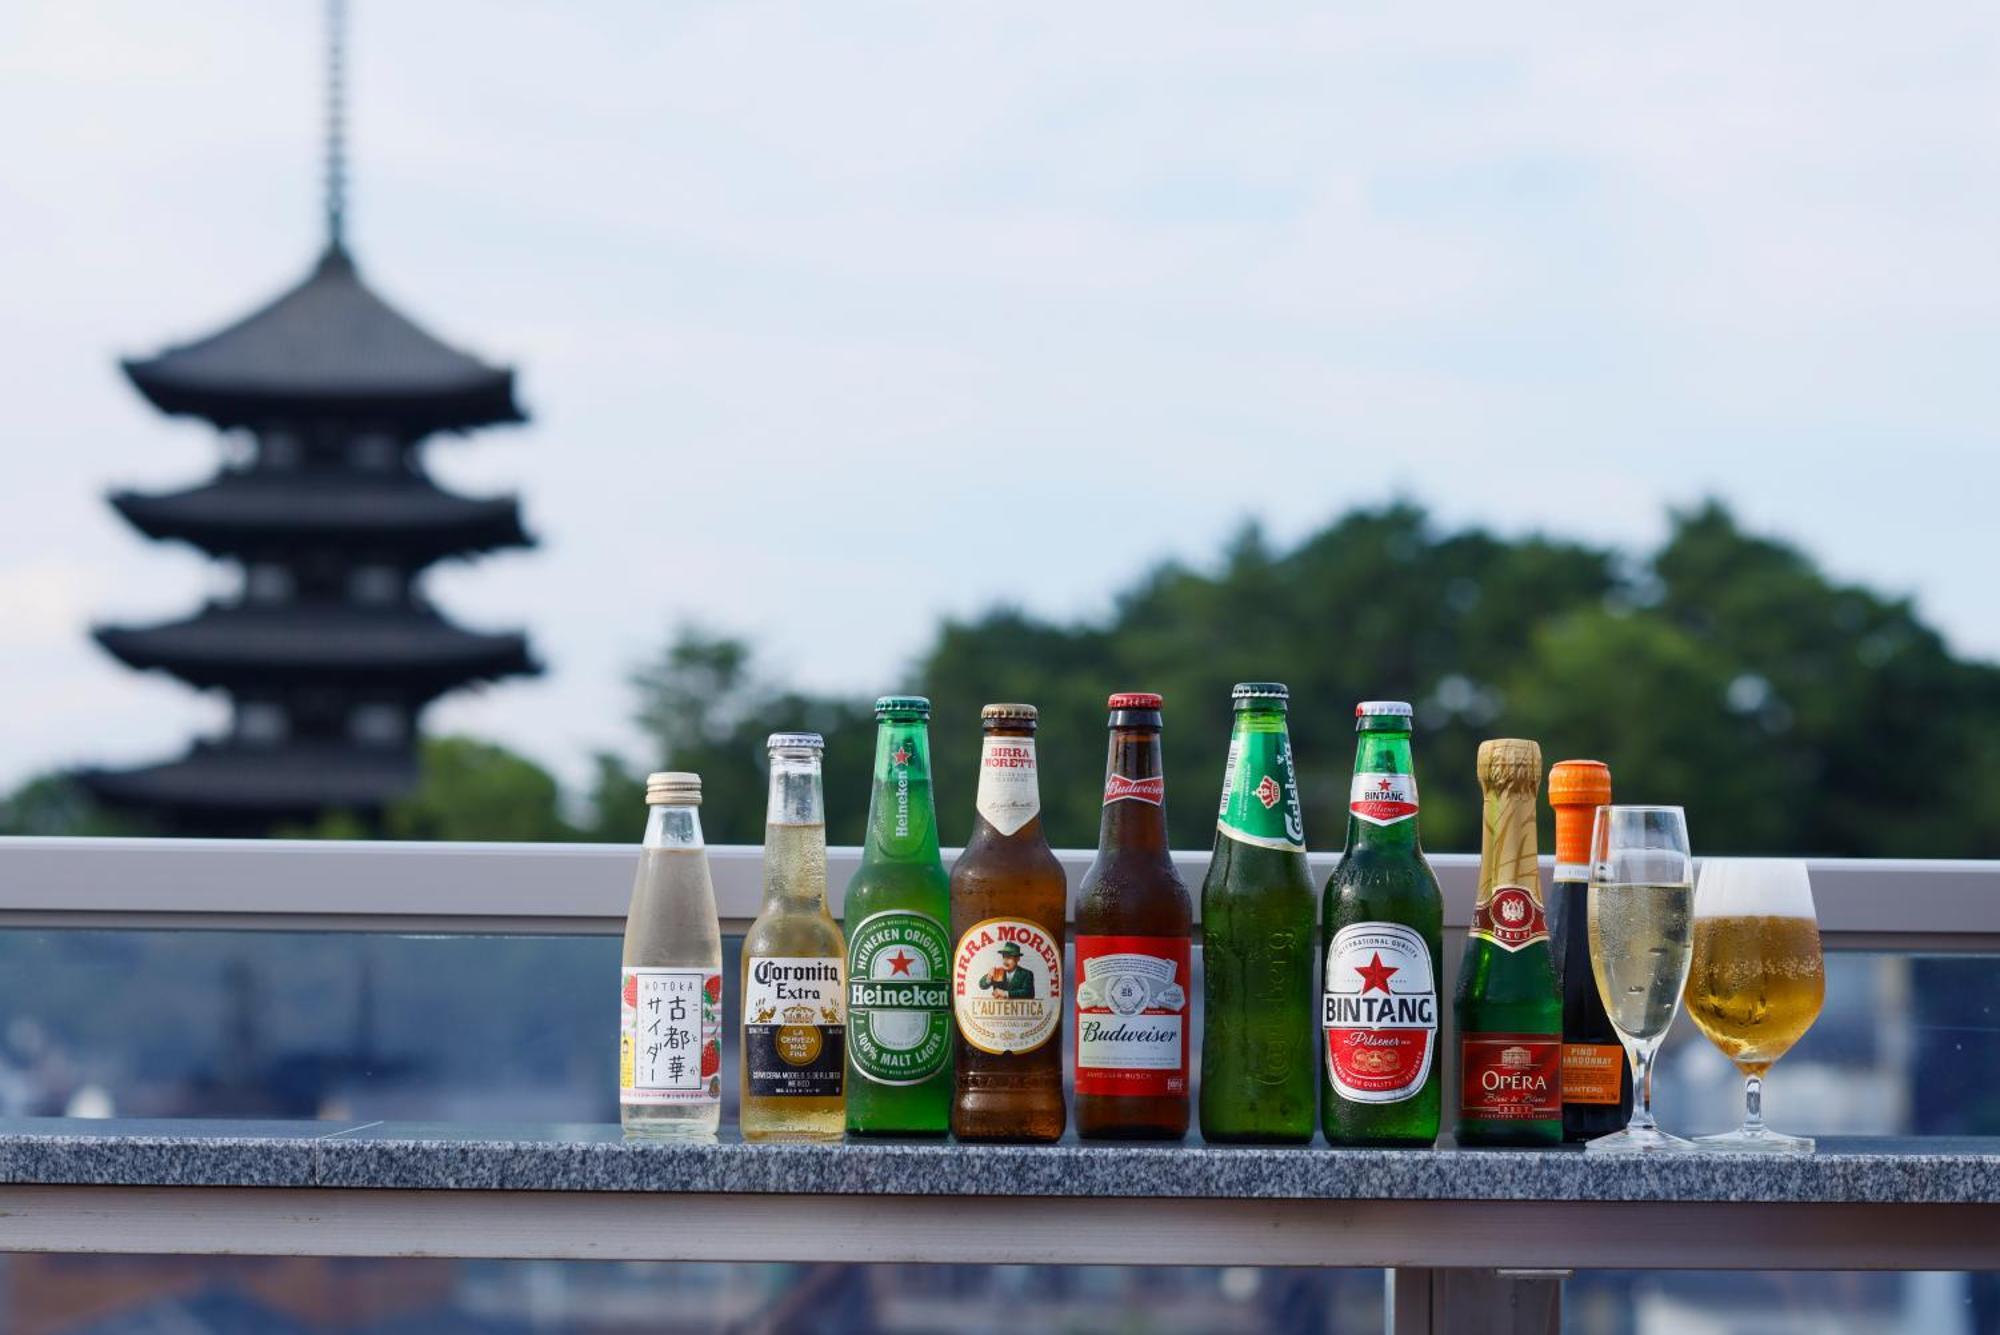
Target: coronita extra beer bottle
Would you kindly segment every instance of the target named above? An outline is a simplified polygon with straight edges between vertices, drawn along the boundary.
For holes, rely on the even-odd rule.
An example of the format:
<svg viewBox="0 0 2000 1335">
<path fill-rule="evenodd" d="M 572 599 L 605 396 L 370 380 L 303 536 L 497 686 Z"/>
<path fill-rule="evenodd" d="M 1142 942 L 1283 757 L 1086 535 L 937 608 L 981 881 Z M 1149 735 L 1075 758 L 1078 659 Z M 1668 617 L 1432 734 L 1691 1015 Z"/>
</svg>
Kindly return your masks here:
<svg viewBox="0 0 2000 1335">
<path fill-rule="evenodd" d="M 1456 1137 L 1459 1144 L 1473 1146 L 1540 1146 L 1560 1143 L 1562 1131 L 1561 1081 L 1562 1013 L 1539 883 L 1536 831 L 1536 797 L 1541 775 L 1541 750 L 1533 740 L 1489 739 L 1479 747 L 1477 768 L 1484 795 L 1483 840 L 1478 894 L 1454 1000 L 1460 1047 L 1461 1095 Z"/>
<path fill-rule="evenodd" d="M 930 702 L 919 696 L 888 696 L 875 701 L 878 734 L 867 828 L 860 865 L 847 887 L 844 906 L 848 952 L 847 1129 L 855 1134 L 942 1135 L 949 1131 L 953 1046 L 950 986 L 949 883 L 940 856 L 931 779 L 928 727 Z"/>
<path fill-rule="evenodd" d="M 1330 1145 L 1430 1148 L 1439 1133 L 1441 1101 L 1437 1048 L 1439 1012 L 1437 976 L 1442 949 L 1442 895 L 1421 849 L 1411 740 L 1412 708 L 1402 701 L 1366 701 L 1356 707 L 1357 743 L 1345 849 L 1327 883 L 1324 896 L 1325 967 L 1322 999 L 1323 1063 L 1327 1083 L 1321 1121 Z"/>
<path fill-rule="evenodd" d="M 1234 719 L 1212 854 L 1202 889 L 1204 1008 L 1199 1116 L 1203 1139 L 1216 1142 L 1305 1143 L 1312 1138 L 1316 1106 L 1313 991 L 1316 903 L 1307 861 L 1301 804 L 1287 724 L 1288 690 L 1281 682 L 1243 682 L 1232 688 Z"/>
<path fill-rule="evenodd" d="M 1633 1095 L 1632 1077 L 1621 1039 L 1610 1021 L 1593 975 L 1587 921 L 1590 842 L 1595 809 L 1612 801 L 1609 767 L 1595 760 L 1565 760 L 1549 768 L 1547 798 L 1555 814 L 1555 868 L 1549 918 L 1552 948 L 1563 1005 L 1562 1101 L 1564 1141 L 1580 1142 L 1621 1131 L 1630 1119 Z"/>
<path fill-rule="evenodd" d="M 821 769 L 823 738 L 814 733 L 776 733 L 768 739 L 770 767 L 762 908 L 743 941 L 742 1082 L 741 1129 L 746 1140 L 838 1140 L 844 1131 L 845 955 L 841 931 L 829 914 L 826 898 L 826 848 Z"/>
<path fill-rule="evenodd" d="M 1161 741 L 1163 700 L 1158 694 L 1130 692 L 1109 697 L 1109 744 L 1097 855 L 1078 886 L 1074 947 L 1076 969 L 1075 1112 L 1079 1137 L 1180 1140 L 1189 1123 L 1188 1069 L 1191 902 L 1168 848 Z"/>
<path fill-rule="evenodd" d="M 951 873 L 952 981 L 956 1036 L 952 1133 L 964 1140 L 1053 1141 L 1065 1127 L 1061 1041 L 1067 878 L 1045 839 L 1040 813 L 1035 741 L 1038 713 L 1030 704 L 989 704 L 982 711 L 983 740 L 973 832 Z"/>
</svg>

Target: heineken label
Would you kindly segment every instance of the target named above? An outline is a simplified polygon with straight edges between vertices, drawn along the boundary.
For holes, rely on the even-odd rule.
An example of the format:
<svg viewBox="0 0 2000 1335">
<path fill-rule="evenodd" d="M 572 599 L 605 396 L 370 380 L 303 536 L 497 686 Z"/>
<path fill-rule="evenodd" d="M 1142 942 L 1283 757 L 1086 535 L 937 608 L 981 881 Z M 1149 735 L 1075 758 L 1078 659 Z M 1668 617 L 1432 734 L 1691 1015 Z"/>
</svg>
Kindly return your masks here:
<svg viewBox="0 0 2000 1335">
<path fill-rule="evenodd" d="M 976 923 L 961 936 L 954 957 L 952 981 L 954 1009 L 959 1031 L 970 1045 L 988 1053 L 1023 1053 L 1036 1050 L 1059 1031 L 1063 994 L 1061 946 L 1040 924 L 1020 919 L 994 918 Z"/>
<path fill-rule="evenodd" d="M 1288 733 L 1281 729 L 1273 731 L 1238 730 L 1231 739 L 1217 829 L 1238 842 L 1290 852 L 1305 852 L 1302 812 Z"/>
<path fill-rule="evenodd" d="M 926 759 L 924 725 L 889 722 L 882 725 L 887 775 L 879 775 L 870 813 L 870 839 L 891 855 L 904 856 L 925 851 L 934 828 Z"/>
<path fill-rule="evenodd" d="M 622 1105 L 710 1104 L 721 1098 L 719 1024 L 722 977 L 705 969 L 629 967 L 622 970 L 619 1098 Z"/>
<path fill-rule="evenodd" d="M 1461 1117 L 1465 1120 L 1548 1120 L 1561 1118 L 1563 1045 L 1559 1034 L 1482 1033 L 1461 1038 Z"/>
<path fill-rule="evenodd" d="M 1425 938 L 1403 924 L 1364 921 L 1339 928 L 1328 947 L 1322 1003 L 1322 1026 L 1327 1052 L 1327 1076 L 1334 1094 L 1351 1102 L 1369 1104 L 1399 1103 L 1421 1092 L 1433 1065 L 1438 1025 L 1437 981 Z"/>
<path fill-rule="evenodd" d="M 853 1069 L 864 1078 L 885 1085 L 914 1085 L 945 1070 L 950 1054 L 952 1000 L 948 969 L 951 952 L 946 931 L 930 916 L 902 909 L 872 914 L 851 929 L 847 990 L 849 1021 L 848 1053 Z"/>
<path fill-rule="evenodd" d="M 838 1098 L 844 1091 L 846 995 L 843 985 L 844 961 L 837 957 L 788 957 L 751 956 L 744 984 L 743 1062 L 751 1096 Z"/>
<path fill-rule="evenodd" d="M 1418 811 L 1416 780 L 1413 774 L 1382 772 L 1357 772 L 1353 777 L 1350 799 L 1350 814 L 1367 823 L 1376 826 L 1389 826 L 1414 818 Z"/>
<path fill-rule="evenodd" d="M 1535 943 L 1548 941 L 1548 928 L 1543 908 L 1537 896 L 1528 889 L 1517 885 L 1503 885 L 1475 906 L 1469 933 L 1471 938 L 1486 940 L 1510 952 L 1517 951 Z"/>
<path fill-rule="evenodd" d="M 1190 975 L 1190 943 L 1188 938 L 1112 935 L 1079 935 L 1074 942 L 1079 981 L 1076 992 L 1075 1092 L 1086 1095 L 1181 1096 L 1188 1091 L 1188 1051 L 1187 992 Z"/>
<path fill-rule="evenodd" d="M 1120 801 L 1137 801 L 1156 806 L 1164 805 L 1164 780 L 1162 776 L 1134 779 L 1114 772 L 1107 776 L 1102 804 L 1107 805 Z"/>
<path fill-rule="evenodd" d="M 976 803 L 977 812 L 1002 835 L 1013 835 L 1039 813 L 1039 798 L 1035 743 L 1033 737 L 986 736 L 983 743 Z"/>
</svg>

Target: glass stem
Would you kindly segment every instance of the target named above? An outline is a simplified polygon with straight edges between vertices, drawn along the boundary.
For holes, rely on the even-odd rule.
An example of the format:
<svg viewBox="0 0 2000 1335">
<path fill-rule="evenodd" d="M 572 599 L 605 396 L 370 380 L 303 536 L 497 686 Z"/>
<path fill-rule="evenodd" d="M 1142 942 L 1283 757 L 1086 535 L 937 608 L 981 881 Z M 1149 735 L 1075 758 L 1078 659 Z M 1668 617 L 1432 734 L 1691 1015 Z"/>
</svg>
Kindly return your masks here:
<svg viewBox="0 0 2000 1335">
<path fill-rule="evenodd" d="M 1657 1127 L 1651 1111 L 1651 1080 L 1655 1054 L 1652 1045 L 1633 1046 L 1630 1055 L 1634 1073 L 1635 1105 L 1628 1129 L 1635 1131 L 1656 1131 Z"/>
<path fill-rule="evenodd" d="M 1766 1131 L 1761 1108 L 1762 1079 L 1760 1075 L 1752 1074 L 1745 1077 L 1745 1096 L 1746 1110 L 1744 1123 L 1740 1135 L 1763 1135 Z"/>
</svg>

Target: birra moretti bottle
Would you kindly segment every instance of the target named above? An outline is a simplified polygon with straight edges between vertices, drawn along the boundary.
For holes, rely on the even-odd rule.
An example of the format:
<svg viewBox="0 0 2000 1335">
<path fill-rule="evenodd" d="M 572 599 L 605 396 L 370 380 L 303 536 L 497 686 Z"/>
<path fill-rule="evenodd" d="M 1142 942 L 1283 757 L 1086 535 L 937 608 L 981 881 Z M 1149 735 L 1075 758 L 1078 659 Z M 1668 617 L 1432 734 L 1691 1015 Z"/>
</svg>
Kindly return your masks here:
<svg viewBox="0 0 2000 1335">
<path fill-rule="evenodd" d="M 1440 1122 L 1438 970 L 1442 947 L 1442 900 L 1438 883 L 1422 851 L 1418 830 L 1418 798 L 1411 749 L 1412 707 L 1401 701 L 1367 701 L 1356 707 L 1357 744 L 1345 851 L 1326 886 L 1324 912 L 1326 947 L 1322 1005 L 1323 1061 L 1327 1082 L 1321 1120 L 1329 1144 L 1429 1148 L 1436 1140 Z"/>
<path fill-rule="evenodd" d="M 769 737 L 770 779 L 764 863 L 764 901 L 743 943 L 742 1132 L 748 1140 L 837 1140 L 843 1135 L 846 1019 L 845 954 L 842 932 L 829 914 L 826 897 L 826 847 L 821 771 L 823 738 L 813 733 L 778 733 Z"/>
<path fill-rule="evenodd" d="M 649 1136 L 714 1135 L 720 1123 L 721 938 L 700 820 L 701 782 L 693 773 L 655 773 L 647 781 L 648 820 L 624 935 L 621 985 L 620 1116 L 627 1134 Z"/>
</svg>

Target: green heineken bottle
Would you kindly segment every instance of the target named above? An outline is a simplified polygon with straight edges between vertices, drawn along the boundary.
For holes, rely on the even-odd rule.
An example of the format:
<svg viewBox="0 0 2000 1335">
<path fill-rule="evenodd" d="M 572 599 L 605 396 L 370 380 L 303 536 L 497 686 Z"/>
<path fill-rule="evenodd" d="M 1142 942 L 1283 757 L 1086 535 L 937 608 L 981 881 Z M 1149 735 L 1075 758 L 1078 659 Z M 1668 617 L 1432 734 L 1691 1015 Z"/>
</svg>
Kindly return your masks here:
<svg viewBox="0 0 2000 1335">
<path fill-rule="evenodd" d="M 877 700 L 878 737 L 868 823 L 861 863 L 847 888 L 844 907 L 848 954 L 847 1130 L 853 1134 L 944 1135 L 948 1131 L 953 1087 L 953 1049 L 948 878 L 940 858 L 929 756 L 929 700 L 914 696 L 889 696 Z"/>
<path fill-rule="evenodd" d="M 1205 1025 L 1202 1046 L 1199 1122 L 1204 1139 L 1217 1142 L 1306 1143 L 1313 1137 L 1318 1068 L 1313 1055 L 1314 1009 L 1315 899 L 1306 856 L 1301 805 L 1287 725 L 1288 689 L 1280 683 L 1251 682 L 1233 687 L 1234 723 L 1213 852 L 1202 890 Z"/>
<path fill-rule="evenodd" d="M 1327 1081 L 1321 1122 L 1330 1145 L 1430 1148 L 1438 1137 L 1441 1101 L 1438 974 L 1442 951 L 1442 897 L 1436 878 L 1423 854 L 1418 831 L 1418 797 L 1411 749 L 1412 709 L 1405 701 L 1364 701 L 1356 707 L 1357 744 L 1345 852 L 1327 882 L 1324 898 L 1325 966 L 1322 999 L 1322 1059 Z"/>
</svg>

